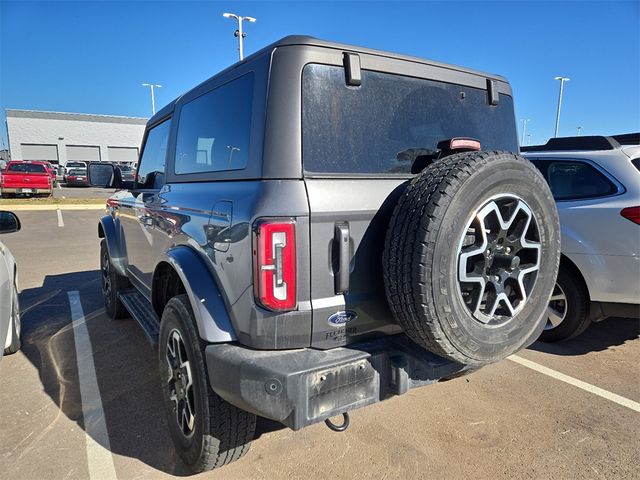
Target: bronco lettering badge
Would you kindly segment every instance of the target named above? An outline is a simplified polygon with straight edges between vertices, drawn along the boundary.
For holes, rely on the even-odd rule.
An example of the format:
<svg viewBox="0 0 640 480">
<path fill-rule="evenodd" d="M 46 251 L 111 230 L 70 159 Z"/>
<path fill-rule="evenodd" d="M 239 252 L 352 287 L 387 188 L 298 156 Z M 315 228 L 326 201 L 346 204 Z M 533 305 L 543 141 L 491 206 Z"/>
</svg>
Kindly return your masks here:
<svg viewBox="0 0 640 480">
<path fill-rule="evenodd" d="M 341 311 L 335 313 L 328 318 L 328 323 L 333 326 L 341 326 L 351 322 L 357 319 L 357 314 L 353 311 Z"/>
</svg>

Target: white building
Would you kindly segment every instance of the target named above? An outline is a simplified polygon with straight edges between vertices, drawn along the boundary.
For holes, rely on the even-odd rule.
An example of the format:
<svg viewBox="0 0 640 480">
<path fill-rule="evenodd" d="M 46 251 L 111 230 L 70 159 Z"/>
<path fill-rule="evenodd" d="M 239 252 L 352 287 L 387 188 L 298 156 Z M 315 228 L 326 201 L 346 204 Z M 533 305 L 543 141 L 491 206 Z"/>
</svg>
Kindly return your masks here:
<svg viewBox="0 0 640 480">
<path fill-rule="evenodd" d="M 45 160 L 63 165 L 68 161 L 91 161 L 136 162 L 147 118 L 54 112 L 6 109 L 7 132 L 12 160 Z"/>
</svg>

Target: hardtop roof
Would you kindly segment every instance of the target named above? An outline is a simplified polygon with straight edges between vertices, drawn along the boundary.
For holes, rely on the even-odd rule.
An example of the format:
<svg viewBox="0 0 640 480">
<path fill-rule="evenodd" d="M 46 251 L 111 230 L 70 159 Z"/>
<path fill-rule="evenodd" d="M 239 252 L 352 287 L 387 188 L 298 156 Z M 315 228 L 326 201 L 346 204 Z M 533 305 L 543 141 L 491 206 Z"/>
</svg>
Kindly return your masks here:
<svg viewBox="0 0 640 480">
<path fill-rule="evenodd" d="M 276 48 L 288 46 L 313 46 L 333 49 L 397 59 L 439 67 L 475 75 L 506 83 L 509 83 L 503 76 L 488 73 L 432 60 L 385 51 L 367 48 L 323 40 L 311 36 L 299 35 L 290 35 L 284 37 L 237 62 L 231 65 L 190 89 L 169 103 L 150 118 L 148 123 L 153 124 L 166 116 L 172 110 L 176 103 L 182 96 L 217 76 L 233 70 L 241 65 L 251 62 L 265 55 L 271 55 Z"/>
</svg>

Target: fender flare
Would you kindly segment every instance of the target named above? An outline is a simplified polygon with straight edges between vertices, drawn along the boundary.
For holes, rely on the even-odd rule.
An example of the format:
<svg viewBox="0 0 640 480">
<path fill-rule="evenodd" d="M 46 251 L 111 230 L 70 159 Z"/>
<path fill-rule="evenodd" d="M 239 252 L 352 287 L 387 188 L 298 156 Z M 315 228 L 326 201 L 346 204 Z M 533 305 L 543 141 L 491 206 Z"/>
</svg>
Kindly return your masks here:
<svg viewBox="0 0 640 480">
<path fill-rule="evenodd" d="M 121 247 L 119 240 L 119 221 L 117 226 L 114 218 L 110 215 L 106 215 L 100 218 L 98 226 L 98 238 L 105 238 L 108 253 L 111 260 L 111 264 L 119 275 L 126 276 L 126 254 Z"/>
<path fill-rule="evenodd" d="M 211 273 L 197 253 L 192 248 L 183 245 L 172 248 L 163 255 L 159 263 L 168 263 L 178 275 L 184 287 L 189 299 L 195 318 L 200 337 L 208 343 L 218 343 L 236 341 L 237 336 L 232 324 L 224 301 L 217 284 Z M 153 283 L 155 284 L 158 267 L 155 268 Z"/>
</svg>

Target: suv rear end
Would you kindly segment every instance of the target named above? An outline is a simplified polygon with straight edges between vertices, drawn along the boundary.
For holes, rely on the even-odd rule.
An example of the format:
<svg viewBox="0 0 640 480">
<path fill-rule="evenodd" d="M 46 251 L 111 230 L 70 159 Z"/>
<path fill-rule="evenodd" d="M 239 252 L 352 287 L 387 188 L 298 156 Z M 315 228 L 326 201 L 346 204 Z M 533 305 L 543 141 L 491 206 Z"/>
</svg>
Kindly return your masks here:
<svg viewBox="0 0 640 480">
<path fill-rule="evenodd" d="M 179 455 L 197 472 L 242 456 L 258 414 L 297 429 L 381 400 L 504 358 L 537 338 L 557 269 L 559 242 L 556 213 L 547 185 L 535 168 L 519 156 L 510 85 L 502 78 L 439 63 L 301 37 L 287 37 L 211 78 L 159 111 L 148 123 L 134 186 L 109 199 L 109 215 L 101 220 L 103 288 L 107 312 L 115 318 L 128 309 L 159 344 L 160 371 L 170 427 Z M 187 406 L 192 391 L 202 409 L 195 417 Z M 205 452 L 208 435 L 220 439 L 220 448 Z"/>
</svg>

